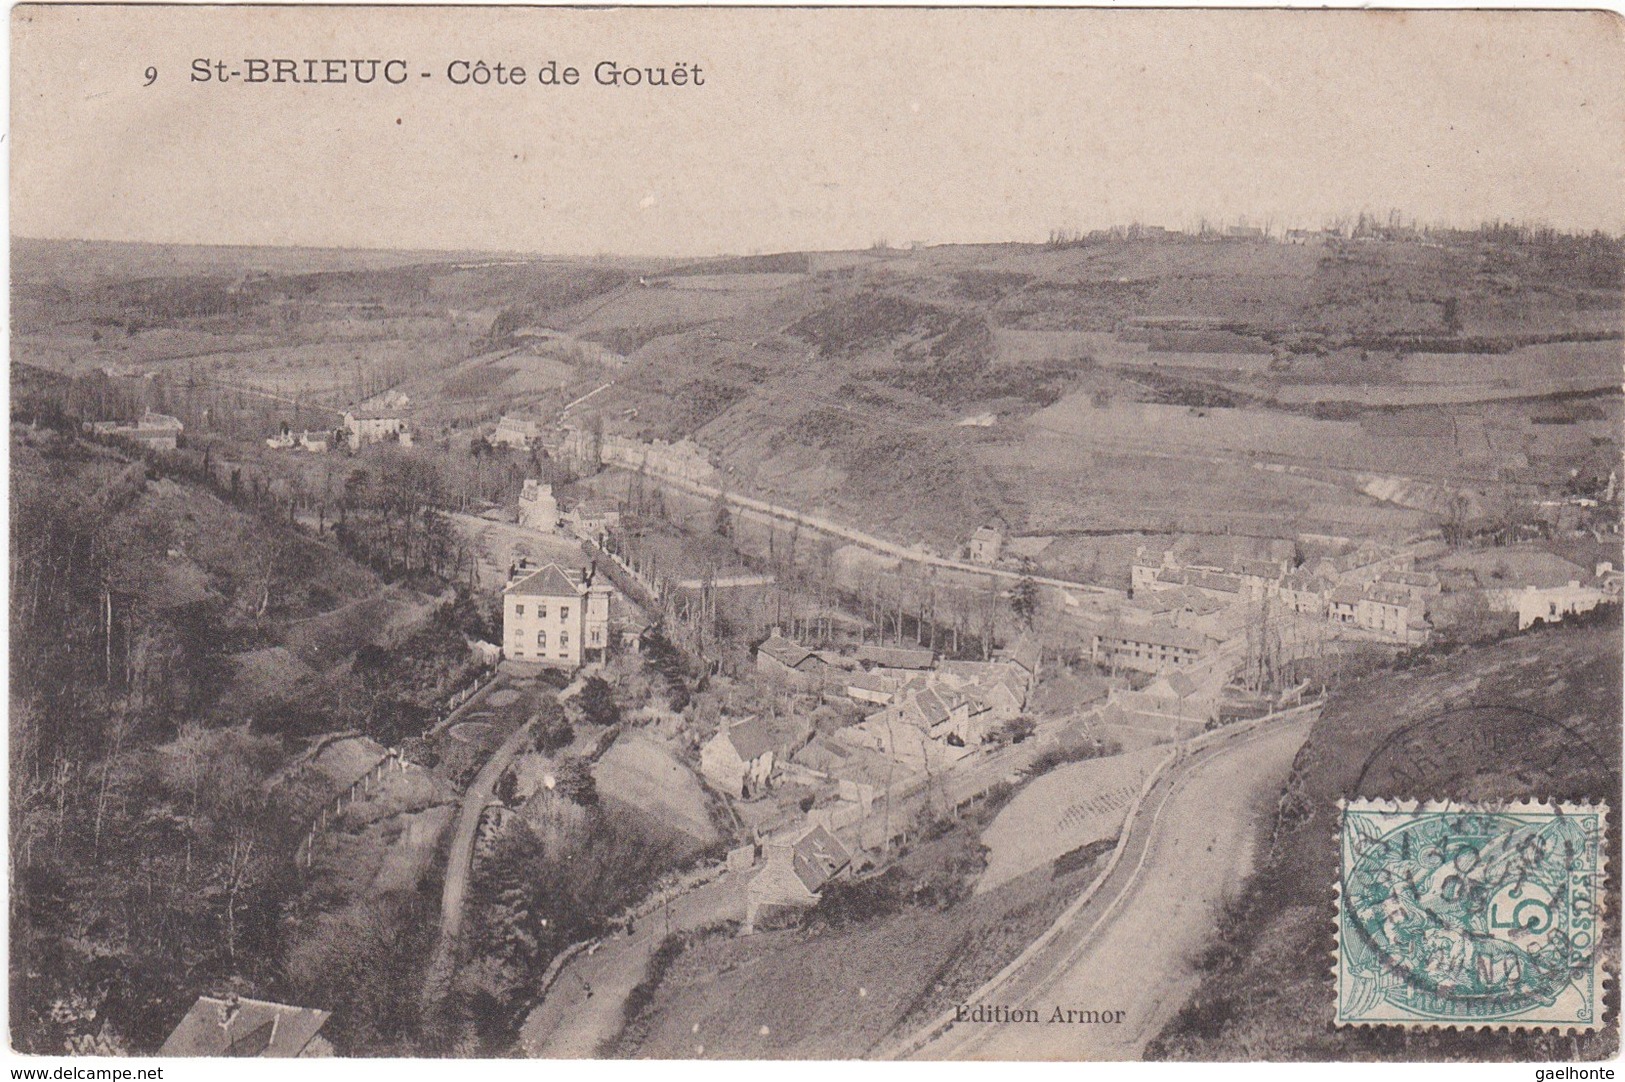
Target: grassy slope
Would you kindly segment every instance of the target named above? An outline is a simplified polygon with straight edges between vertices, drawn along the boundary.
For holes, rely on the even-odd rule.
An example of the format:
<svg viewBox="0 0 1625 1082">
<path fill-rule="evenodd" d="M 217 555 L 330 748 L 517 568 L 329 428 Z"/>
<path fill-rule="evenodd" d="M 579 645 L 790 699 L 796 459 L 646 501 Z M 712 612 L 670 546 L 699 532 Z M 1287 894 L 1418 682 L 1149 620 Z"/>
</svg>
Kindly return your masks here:
<svg viewBox="0 0 1625 1082">
<path fill-rule="evenodd" d="M 1534 752 L 1494 753 L 1461 748 L 1446 749 L 1480 756 L 1473 792 L 1458 795 L 1491 799 L 1529 791 L 1524 785 L 1558 788 L 1532 794 L 1556 799 L 1605 799 L 1617 805 L 1621 704 L 1620 629 L 1612 627 L 1546 629 L 1461 653 L 1405 672 L 1379 672 L 1337 694 L 1317 723 L 1294 767 L 1282 819 L 1267 859 L 1226 914 L 1219 932 L 1198 963 L 1207 972 L 1201 988 L 1150 1048 L 1154 1058 L 1218 1060 L 1534 1059 L 1601 1058 L 1618 1052 L 1618 983 L 1607 994 L 1609 1030 L 1579 1039 L 1494 1033 L 1405 1033 L 1391 1028 L 1334 1030 L 1329 1024 L 1334 992 L 1330 976 L 1336 868 L 1336 800 L 1352 794 L 1361 766 L 1385 737 L 1402 726 L 1462 706 L 1511 706 L 1540 714 L 1577 730 L 1615 770 L 1613 778 L 1572 753 L 1563 757 L 1564 777 L 1529 784 L 1522 775 L 1540 773 Z M 1606 913 L 1620 913 L 1619 829 L 1610 822 Z M 1606 966 L 1618 981 L 1617 937 L 1610 937 Z"/>
<path fill-rule="evenodd" d="M 820 909 L 805 928 L 759 932 L 751 937 L 710 936 L 689 945 L 664 972 L 648 1003 L 623 1032 L 614 1054 L 656 1058 L 852 1058 L 866 1055 L 891 1035 L 921 1024 L 971 993 L 1035 939 L 1098 872 L 1110 843 L 1078 850 L 983 895 L 967 896 L 968 878 L 982 866 L 977 815 L 945 836 L 914 848 L 894 872 L 903 884 L 901 907 L 881 915 L 861 901 L 847 909 L 857 918 L 850 922 Z"/>
</svg>

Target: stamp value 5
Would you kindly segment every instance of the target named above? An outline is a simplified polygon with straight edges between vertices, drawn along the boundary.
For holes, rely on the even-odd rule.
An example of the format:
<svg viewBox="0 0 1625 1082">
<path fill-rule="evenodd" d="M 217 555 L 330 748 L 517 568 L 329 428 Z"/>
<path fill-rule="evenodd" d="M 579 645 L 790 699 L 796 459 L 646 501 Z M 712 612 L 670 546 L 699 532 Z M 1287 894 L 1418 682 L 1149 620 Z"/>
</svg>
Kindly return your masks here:
<svg viewBox="0 0 1625 1082">
<path fill-rule="evenodd" d="M 1338 900 L 1336 1025 L 1595 1029 L 1602 1008 L 1599 960 L 1606 806 L 1525 802 L 1489 806 L 1359 799 L 1343 803 L 1340 831 L 1341 867 Z"/>
</svg>

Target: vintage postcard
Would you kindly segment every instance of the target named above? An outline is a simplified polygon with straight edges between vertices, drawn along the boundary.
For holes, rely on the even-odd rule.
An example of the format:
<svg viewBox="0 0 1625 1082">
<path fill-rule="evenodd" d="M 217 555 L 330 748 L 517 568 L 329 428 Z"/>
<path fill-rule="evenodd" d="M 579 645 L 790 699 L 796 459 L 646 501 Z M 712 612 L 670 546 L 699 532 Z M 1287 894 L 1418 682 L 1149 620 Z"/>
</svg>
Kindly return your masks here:
<svg viewBox="0 0 1625 1082">
<path fill-rule="evenodd" d="M 25 1057 L 390 1057 L 417 1059 L 1507 1062 L 1572 1072 L 1619 1055 L 1622 390 L 1625 300 L 1625 22 L 1606 12 L 22 4 L 10 10 L 9 1048 Z"/>
</svg>

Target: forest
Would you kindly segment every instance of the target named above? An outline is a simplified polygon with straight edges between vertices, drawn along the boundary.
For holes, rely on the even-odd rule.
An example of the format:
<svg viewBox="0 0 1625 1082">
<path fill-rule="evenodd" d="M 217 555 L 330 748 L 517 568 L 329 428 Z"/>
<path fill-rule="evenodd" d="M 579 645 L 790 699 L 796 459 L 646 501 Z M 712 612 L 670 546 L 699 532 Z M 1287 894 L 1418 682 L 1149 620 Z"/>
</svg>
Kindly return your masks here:
<svg viewBox="0 0 1625 1082">
<path fill-rule="evenodd" d="M 488 614 L 439 576 L 453 567 L 450 542 L 427 505 L 433 482 L 385 470 L 381 490 L 367 477 L 345 495 L 342 528 L 320 535 L 295 524 L 282 501 L 200 452 L 154 452 L 88 439 L 68 416 L 55 425 L 13 417 L 11 452 L 11 1011 L 13 1047 L 38 1054 L 153 1052 L 201 990 L 287 1000 L 311 991 L 295 960 L 289 917 L 314 905 L 292 857 L 306 829 L 289 789 L 271 783 L 313 735 L 352 729 L 393 747 L 422 731 L 449 694 L 473 677 L 466 638 L 489 636 Z M 390 987 L 384 971 L 411 961 L 401 936 L 412 920 L 410 899 L 385 899 L 368 934 L 355 937 L 350 970 L 322 975 L 326 1002 L 365 986 Z M 382 1050 L 401 1035 L 392 1005 L 377 999 L 345 1003 L 355 1050 Z"/>
</svg>

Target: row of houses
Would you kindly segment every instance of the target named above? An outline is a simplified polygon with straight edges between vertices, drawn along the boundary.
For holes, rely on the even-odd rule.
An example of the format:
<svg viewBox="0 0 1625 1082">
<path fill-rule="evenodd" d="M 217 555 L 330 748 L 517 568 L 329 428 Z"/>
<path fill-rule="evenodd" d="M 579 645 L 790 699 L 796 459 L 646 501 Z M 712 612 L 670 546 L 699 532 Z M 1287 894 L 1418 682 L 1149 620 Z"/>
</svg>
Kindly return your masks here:
<svg viewBox="0 0 1625 1082">
<path fill-rule="evenodd" d="M 1413 644 L 1425 641 L 1430 629 L 1425 617 L 1431 599 L 1441 592 L 1438 576 L 1414 570 L 1419 554 L 1435 552 L 1417 545 L 1398 548 L 1367 542 L 1339 551 L 1316 555 L 1295 569 L 1284 559 L 1202 564 L 1177 560 L 1171 550 L 1152 562 L 1141 551 L 1130 568 L 1135 606 L 1153 618 L 1145 628 L 1123 635 L 1108 636 L 1095 647 L 1107 662 L 1148 671 L 1192 666 L 1203 661 L 1215 646 L 1217 621 L 1181 620 L 1181 616 L 1211 617 L 1237 602 L 1273 599 L 1289 611 Z"/>
</svg>

